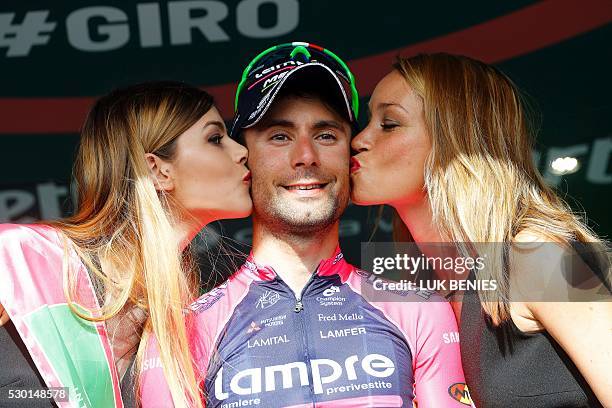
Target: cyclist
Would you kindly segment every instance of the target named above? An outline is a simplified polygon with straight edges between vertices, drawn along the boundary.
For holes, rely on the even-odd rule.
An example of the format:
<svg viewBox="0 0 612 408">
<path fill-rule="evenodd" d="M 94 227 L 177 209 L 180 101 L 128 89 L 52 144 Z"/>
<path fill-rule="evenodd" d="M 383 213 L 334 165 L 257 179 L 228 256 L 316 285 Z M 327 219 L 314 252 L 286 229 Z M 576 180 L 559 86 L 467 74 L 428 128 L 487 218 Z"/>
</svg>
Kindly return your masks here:
<svg viewBox="0 0 612 408">
<path fill-rule="evenodd" d="M 273 47 L 260 54 L 246 67 L 237 91 L 235 117 L 230 135 L 244 143 L 250 151 L 248 165 L 252 173 L 253 223 L 253 249 L 245 264 L 222 285 L 197 300 L 190 308 L 192 352 L 207 406 L 224 408 L 250 406 L 281 407 L 411 407 L 415 398 L 421 407 L 465 407 L 451 391 L 464 382 L 457 341 L 443 341 L 458 330 L 450 305 L 431 292 L 373 293 L 372 276 L 346 262 L 338 244 L 340 216 L 348 205 L 350 142 L 358 111 L 358 97 L 353 77 L 345 63 L 328 50 L 313 44 L 294 42 Z M 153 340 L 149 345 L 141 379 L 143 406 L 166 406 L 169 400 L 161 365 L 156 358 L 156 346 Z"/>
</svg>

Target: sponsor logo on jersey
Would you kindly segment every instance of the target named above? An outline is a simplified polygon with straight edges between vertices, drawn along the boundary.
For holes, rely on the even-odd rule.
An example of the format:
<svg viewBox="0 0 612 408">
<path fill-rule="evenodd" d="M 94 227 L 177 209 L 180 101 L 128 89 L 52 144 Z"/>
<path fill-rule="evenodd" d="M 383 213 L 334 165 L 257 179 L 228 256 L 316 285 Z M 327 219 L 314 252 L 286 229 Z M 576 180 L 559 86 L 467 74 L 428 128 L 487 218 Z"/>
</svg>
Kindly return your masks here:
<svg viewBox="0 0 612 408">
<path fill-rule="evenodd" d="M 320 339 L 337 338 L 361 335 L 367 333 L 365 327 L 352 327 L 354 328 L 337 329 L 325 331 L 320 331 Z"/>
<path fill-rule="evenodd" d="M 342 252 L 340 252 L 334 259 L 332 263 L 332 265 L 334 265 L 338 263 L 341 259 L 343 259 L 344 256 Z"/>
<path fill-rule="evenodd" d="M 330 297 L 334 295 L 339 292 L 340 292 L 340 288 L 337 286 L 332 286 L 324 291 L 323 290 L 323 295 L 326 297 Z"/>
<path fill-rule="evenodd" d="M 472 401 L 469 392 L 468 386 L 464 383 L 455 383 L 450 386 L 448 390 L 450 396 L 455 400 L 465 405 L 470 406 L 472 405 Z"/>
<path fill-rule="evenodd" d="M 283 325 L 285 320 L 287 316 L 285 313 L 284 315 L 280 315 L 260 320 L 260 324 L 266 327 L 278 326 Z"/>
<path fill-rule="evenodd" d="M 316 299 L 321 306 L 341 306 L 346 300 L 346 298 L 341 296 L 335 296 L 340 293 L 340 287 L 333 285 L 326 289 L 322 293 L 323 297 L 317 297 Z"/>
<path fill-rule="evenodd" d="M 256 304 L 256 308 L 265 309 L 272 306 L 277 303 L 280 299 L 280 295 L 277 292 L 270 290 L 265 292 L 265 293 L 261 295 Z"/>
<path fill-rule="evenodd" d="M 360 375 L 382 378 L 390 377 L 395 371 L 395 365 L 391 359 L 383 355 L 374 353 L 366 355 L 359 363 L 359 358 L 356 354 L 350 356 L 340 363 L 331 359 L 311 359 L 309 363 L 298 361 L 280 365 L 250 368 L 238 372 L 228 381 L 223 381 L 223 366 L 216 375 L 214 386 L 214 394 L 217 400 L 222 401 L 230 397 L 230 393 L 235 395 L 244 396 L 266 392 L 272 392 L 278 389 L 288 390 L 292 388 L 310 385 L 309 369 L 312 374 L 312 386 L 315 394 L 323 394 L 325 385 L 331 385 L 339 380 L 356 381 Z M 229 389 L 223 388 L 229 384 Z"/>
<path fill-rule="evenodd" d="M 316 299 L 322 307 L 323 306 L 342 306 L 346 300 L 346 298 L 345 297 L 335 296 L 331 296 L 327 297 L 317 297 Z"/>
<path fill-rule="evenodd" d="M 443 334 L 443 341 L 445 344 L 458 343 L 460 342 L 459 337 L 459 333 L 455 331 L 456 332 L 448 332 Z"/>
<path fill-rule="evenodd" d="M 155 357 L 153 358 L 145 359 L 143 363 L 142 371 L 144 371 L 155 368 L 159 368 L 163 367 L 161 362 L 161 358 L 159 357 Z"/>
<path fill-rule="evenodd" d="M 322 314 L 318 314 L 318 321 L 351 321 L 364 320 L 364 315 L 357 313 L 339 313 L 337 314 L 335 313 L 330 315 Z"/>
<path fill-rule="evenodd" d="M 250 333 L 248 334 L 261 330 L 261 327 L 256 323 L 252 321 L 248 328 L 247 333 Z"/>
<path fill-rule="evenodd" d="M 249 340 L 247 342 L 247 347 L 252 348 L 265 346 L 269 346 L 281 344 L 289 343 L 290 341 L 286 335 L 279 336 L 273 336 L 266 338 L 261 338 Z"/>
<path fill-rule="evenodd" d="M 212 290 L 190 305 L 188 308 L 196 314 L 202 313 L 203 311 L 207 310 L 211 307 L 220 299 L 224 296 L 225 290 L 228 286 L 228 282 L 225 282 Z"/>
</svg>

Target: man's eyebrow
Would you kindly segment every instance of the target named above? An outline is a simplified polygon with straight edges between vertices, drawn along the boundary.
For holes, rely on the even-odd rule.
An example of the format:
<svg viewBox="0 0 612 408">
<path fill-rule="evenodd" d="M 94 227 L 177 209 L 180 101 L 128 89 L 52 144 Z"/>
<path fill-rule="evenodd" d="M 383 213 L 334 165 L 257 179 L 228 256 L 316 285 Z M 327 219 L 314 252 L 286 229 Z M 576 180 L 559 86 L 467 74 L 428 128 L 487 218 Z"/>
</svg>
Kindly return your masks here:
<svg viewBox="0 0 612 408">
<path fill-rule="evenodd" d="M 343 124 L 335 120 L 320 120 L 315 123 L 313 127 L 314 129 L 318 130 L 326 128 L 334 128 L 338 130 L 346 130 L 346 129 Z"/>
<path fill-rule="evenodd" d="M 295 128 L 295 123 L 290 120 L 284 119 L 270 119 L 262 122 L 261 125 L 262 128 L 269 128 L 277 126 L 280 127 L 291 128 Z"/>
<path fill-rule="evenodd" d="M 293 121 L 285 119 L 271 119 L 264 122 L 260 124 L 262 128 L 270 128 L 275 126 L 288 128 L 295 129 L 296 125 Z M 334 120 L 324 120 L 326 119 L 315 122 L 311 127 L 316 130 L 319 130 L 327 128 L 332 128 L 340 130 L 345 130 L 345 128 L 341 122 Z"/>
</svg>

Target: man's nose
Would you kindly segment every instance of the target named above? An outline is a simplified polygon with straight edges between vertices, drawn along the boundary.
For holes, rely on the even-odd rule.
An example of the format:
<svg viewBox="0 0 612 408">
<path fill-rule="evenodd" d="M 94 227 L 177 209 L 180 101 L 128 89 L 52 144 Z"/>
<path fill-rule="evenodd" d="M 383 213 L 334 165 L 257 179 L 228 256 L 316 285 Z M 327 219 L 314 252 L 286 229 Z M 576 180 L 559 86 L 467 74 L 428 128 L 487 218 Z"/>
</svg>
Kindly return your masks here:
<svg viewBox="0 0 612 408">
<path fill-rule="evenodd" d="M 294 146 L 292 154 L 292 167 L 299 167 L 320 166 L 320 161 L 318 152 L 313 140 L 309 137 L 302 138 L 298 138 Z"/>
</svg>

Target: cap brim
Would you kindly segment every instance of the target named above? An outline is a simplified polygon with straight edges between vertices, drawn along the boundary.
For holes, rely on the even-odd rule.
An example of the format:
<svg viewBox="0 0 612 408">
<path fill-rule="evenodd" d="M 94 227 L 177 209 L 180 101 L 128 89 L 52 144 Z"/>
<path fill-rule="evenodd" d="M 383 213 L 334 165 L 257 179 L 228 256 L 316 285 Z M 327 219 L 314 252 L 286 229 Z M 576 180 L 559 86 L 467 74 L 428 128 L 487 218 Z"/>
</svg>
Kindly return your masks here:
<svg viewBox="0 0 612 408">
<path fill-rule="evenodd" d="M 328 93 L 333 97 L 337 97 L 339 102 L 338 106 L 344 106 L 347 120 L 353 124 L 355 120 L 351 107 L 351 103 L 346 91 L 341 82 L 340 78 L 329 67 L 317 62 L 311 62 L 296 67 L 287 72 L 276 84 L 268 88 L 267 92 L 263 97 L 244 95 L 241 98 L 238 108 L 230 133 L 232 137 L 236 137 L 242 129 L 249 128 L 256 125 L 265 115 L 282 89 L 293 80 L 300 79 L 305 79 L 304 76 L 312 76 L 313 87 L 317 85 L 328 87 L 337 91 Z M 245 92 L 261 92 L 261 87 L 255 87 Z"/>
</svg>

